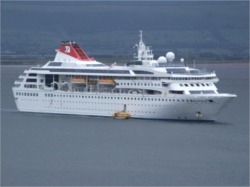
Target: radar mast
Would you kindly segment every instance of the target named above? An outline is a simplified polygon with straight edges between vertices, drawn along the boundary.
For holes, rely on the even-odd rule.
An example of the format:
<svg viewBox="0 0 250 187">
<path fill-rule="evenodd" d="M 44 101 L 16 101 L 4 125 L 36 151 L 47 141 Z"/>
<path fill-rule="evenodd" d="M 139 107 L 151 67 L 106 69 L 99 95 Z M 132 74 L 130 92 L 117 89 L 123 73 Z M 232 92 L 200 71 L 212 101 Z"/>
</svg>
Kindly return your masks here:
<svg viewBox="0 0 250 187">
<path fill-rule="evenodd" d="M 143 33 L 142 35 L 143 31 L 142 30 L 138 31 L 140 32 L 140 36 L 139 34 L 140 39 L 139 44 L 136 44 L 135 47 L 137 47 L 138 53 L 137 51 L 137 56 L 134 57 L 139 61 L 149 61 L 153 60 L 154 55 L 153 55 L 152 51 L 149 46 L 146 46 L 143 41 Z"/>
</svg>

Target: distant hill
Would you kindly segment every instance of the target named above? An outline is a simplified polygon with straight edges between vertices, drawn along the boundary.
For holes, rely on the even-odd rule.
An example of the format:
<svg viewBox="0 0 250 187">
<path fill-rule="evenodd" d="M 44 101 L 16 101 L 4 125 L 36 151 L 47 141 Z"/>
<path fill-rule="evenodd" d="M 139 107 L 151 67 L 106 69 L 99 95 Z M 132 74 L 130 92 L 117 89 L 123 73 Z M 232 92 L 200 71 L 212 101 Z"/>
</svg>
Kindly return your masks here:
<svg viewBox="0 0 250 187">
<path fill-rule="evenodd" d="M 230 1 L 223 1 L 219 2 L 211 1 L 202 2 L 198 1 L 188 2 L 175 1 L 165 2 L 66 2 L 61 1 L 47 2 L 31 2 L 27 1 L 19 2 L 6 2 L 2 2 L 1 35 L 2 55 L 16 54 L 29 55 L 54 55 L 53 50 L 59 46 L 62 40 L 76 40 L 91 56 L 100 55 L 132 56 L 134 52 L 133 47 L 139 38 L 139 30 L 144 30 L 144 39 L 147 45 L 153 46 L 153 51 L 156 56 L 163 55 L 168 51 L 174 51 L 178 57 L 209 59 L 244 59 L 248 60 L 249 48 L 249 1 L 243 1 L 238 2 Z"/>
</svg>

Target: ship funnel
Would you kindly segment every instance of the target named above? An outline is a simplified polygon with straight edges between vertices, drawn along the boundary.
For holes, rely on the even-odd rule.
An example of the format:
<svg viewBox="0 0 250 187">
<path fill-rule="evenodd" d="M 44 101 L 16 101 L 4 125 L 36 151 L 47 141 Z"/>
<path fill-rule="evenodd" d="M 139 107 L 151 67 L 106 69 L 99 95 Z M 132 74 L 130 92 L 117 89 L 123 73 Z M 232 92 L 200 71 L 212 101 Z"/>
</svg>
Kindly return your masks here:
<svg viewBox="0 0 250 187">
<path fill-rule="evenodd" d="M 57 51 L 56 49 L 57 53 L 55 60 L 58 59 L 68 60 L 68 59 L 72 60 L 72 58 L 79 60 L 86 61 L 90 61 L 94 60 L 87 55 L 87 54 L 76 42 L 72 41 L 62 41 L 61 44 L 60 48 Z"/>
</svg>

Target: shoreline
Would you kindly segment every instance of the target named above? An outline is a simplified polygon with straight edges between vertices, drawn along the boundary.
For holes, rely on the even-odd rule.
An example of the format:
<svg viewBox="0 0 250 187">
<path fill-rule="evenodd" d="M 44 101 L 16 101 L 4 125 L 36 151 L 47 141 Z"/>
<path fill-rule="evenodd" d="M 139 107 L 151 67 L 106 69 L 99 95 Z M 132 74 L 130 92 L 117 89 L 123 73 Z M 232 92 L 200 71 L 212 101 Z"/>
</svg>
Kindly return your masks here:
<svg viewBox="0 0 250 187">
<path fill-rule="evenodd" d="M 17 65 L 32 65 L 36 66 L 37 65 L 42 66 L 46 64 L 49 60 L 50 59 L 37 60 L 39 59 L 17 60 L 9 60 L 6 59 L 2 60 L 1 58 L 1 62 L 0 65 L 8 65 L 12 66 Z M 231 60 L 233 61 L 225 60 L 218 60 L 214 61 L 210 60 L 200 60 L 195 63 L 195 65 L 214 64 L 233 64 L 231 65 L 238 64 L 236 65 L 243 64 L 250 64 L 250 62 L 246 60 Z M 127 58 L 121 57 L 114 57 L 110 58 L 102 58 L 96 59 L 96 60 L 105 64 L 110 65 L 114 63 L 115 62 L 119 65 L 123 65 L 130 60 L 132 59 L 128 58 L 127 59 L 129 60 L 124 60 Z M 193 66 L 193 62 L 189 61 L 191 62 L 187 62 L 187 64 L 190 68 L 191 67 Z"/>
</svg>

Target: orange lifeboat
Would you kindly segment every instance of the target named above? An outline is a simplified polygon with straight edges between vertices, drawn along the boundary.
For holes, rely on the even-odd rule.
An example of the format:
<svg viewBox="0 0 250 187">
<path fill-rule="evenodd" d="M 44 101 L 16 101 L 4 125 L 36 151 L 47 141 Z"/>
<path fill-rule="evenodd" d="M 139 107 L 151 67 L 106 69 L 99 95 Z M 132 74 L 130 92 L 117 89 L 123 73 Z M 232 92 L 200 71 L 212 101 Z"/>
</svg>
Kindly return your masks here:
<svg viewBox="0 0 250 187">
<path fill-rule="evenodd" d="M 86 83 L 86 79 L 84 78 L 72 78 L 71 81 L 73 83 Z"/>
<path fill-rule="evenodd" d="M 131 117 L 131 115 L 127 112 L 126 111 L 126 104 L 124 104 L 124 109 L 121 111 L 115 112 L 112 116 L 113 118 L 118 119 L 130 119 Z"/>
<path fill-rule="evenodd" d="M 118 119 L 127 119 L 131 118 L 131 115 L 129 113 L 122 111 L 121 111 L 114 113 L 112 116 L 113 118 Z"/>
<path fill-rule="evenodd" d="M 100 79 L 99 82 L 99 84 L 115 84 L 115 81 L 112 79 Z"/>
</svg>

